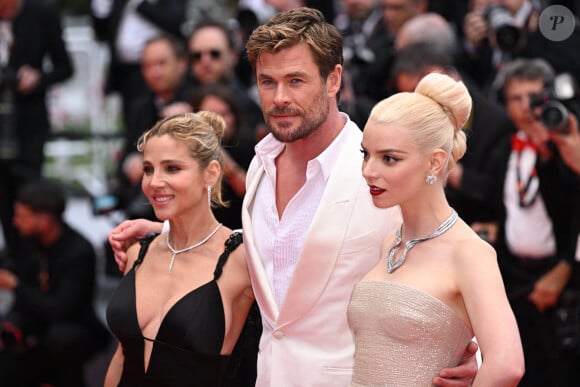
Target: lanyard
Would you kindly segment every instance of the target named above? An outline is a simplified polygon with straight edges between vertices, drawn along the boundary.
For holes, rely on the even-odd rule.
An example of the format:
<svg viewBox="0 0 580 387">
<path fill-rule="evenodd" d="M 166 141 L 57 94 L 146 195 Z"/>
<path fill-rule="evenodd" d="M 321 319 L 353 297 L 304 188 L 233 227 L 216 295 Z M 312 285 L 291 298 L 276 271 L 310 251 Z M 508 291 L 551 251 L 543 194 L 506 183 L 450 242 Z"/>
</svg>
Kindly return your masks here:
<svg viewBox="0 0 580 387">
<path fill-rule="evenodd" d="M 535 201 L 537 196 L 538 190 L 530 194 L 530 188 L 533 182 L 538 180 L 536 166 L 533 167 L 526 181 L 523 181 L 521 174 L 521 163 L 522 153 L 525 148 L 530 148 L 537 152 L 536 146 L 532 143 L 516 135 L 512 135 L 512 149 L 516 156 L 516 163 L 515 167 L 516 177 L 516 185 L 519 201 L 520 208 L 525 208 L 531 206 Z"/>
</svg>

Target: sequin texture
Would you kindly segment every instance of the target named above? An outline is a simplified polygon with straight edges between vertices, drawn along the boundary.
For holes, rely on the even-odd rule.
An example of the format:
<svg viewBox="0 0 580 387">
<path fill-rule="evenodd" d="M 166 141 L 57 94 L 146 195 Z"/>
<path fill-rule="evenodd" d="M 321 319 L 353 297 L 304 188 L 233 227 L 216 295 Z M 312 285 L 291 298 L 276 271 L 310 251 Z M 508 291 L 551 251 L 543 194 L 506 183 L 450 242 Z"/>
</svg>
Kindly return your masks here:
<svg viewBox="0 0 580 387">
<path fill-rule="evenodd" d="M 348 308 L 348 317 L 355 341 L 355 357 L 352 387 L 384 386 L 405 387 L 431 386 L 432 378 L 438 374 L 441 369 L 457 365 L 472 336 L 468 328 L 452 309 L 437 298 L 411 287 L 387 281 L 361 281 L 354 288 Z"/>
</svg>

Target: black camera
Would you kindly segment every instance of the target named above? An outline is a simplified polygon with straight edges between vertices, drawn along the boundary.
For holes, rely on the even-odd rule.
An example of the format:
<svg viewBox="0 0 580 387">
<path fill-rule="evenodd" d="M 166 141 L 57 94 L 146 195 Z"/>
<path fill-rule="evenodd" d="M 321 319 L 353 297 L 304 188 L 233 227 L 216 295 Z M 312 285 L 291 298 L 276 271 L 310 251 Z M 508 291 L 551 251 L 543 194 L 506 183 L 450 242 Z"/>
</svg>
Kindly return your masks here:
<svg viewBox="0 0 580 387">
<path fill-rule="evenodd" d="M 539 110 L 537 117 L 548 130 L 564 134 L 569 132 L 568 126 L 570 114 L 574 114 L 577 118 L 579 110 L 577 87 L 573 77 L 569 73 L 564 73 L 559 75 L 555 78 L 553 87 L 540 93 L 530 96 L 529 105 L 533 111 Z"/>
<path fill-rule="evenodd" d="M 500 50 L 511 53 L 515 53 L 523 45 L 525 36 L 523 29 L 518 26 L 508 9 L 502 5 L 496 4 L 492 4 L 484 9 L 483 13 L 483 17 L 486 21 L 490 30 L 495 37 L 496 43 Z"/>
</svg>

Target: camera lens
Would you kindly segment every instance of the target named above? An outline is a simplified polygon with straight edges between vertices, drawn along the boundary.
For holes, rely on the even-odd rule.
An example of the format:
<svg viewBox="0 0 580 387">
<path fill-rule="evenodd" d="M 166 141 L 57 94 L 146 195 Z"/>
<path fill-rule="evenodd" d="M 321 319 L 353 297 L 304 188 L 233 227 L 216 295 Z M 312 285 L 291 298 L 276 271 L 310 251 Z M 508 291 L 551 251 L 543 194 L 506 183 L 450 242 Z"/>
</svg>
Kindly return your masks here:
<svg viewBox="0 0 580 387">
<path fill-rule="evenodd" d="M 507 8 L 496 4 L 488 7 L 484 12 L 484 16 L 491 30 L 495 36 L 496 42 L 499 48 L 503 51 L 511 52 L 515 51 L 520 44 L 523 38 L 522 30 L 516 25 L 515 21 Z"/>
<path fill-rule="evenodd" d="M 563 133 L 567 133 L 568 127 L 569 113 L 565 106 L 561 103 L 557 101 L 548 101 L 543 107 L 541 115 L 541 120 L 544 125 L 550 130 Z"/>
<path fill-rule="evenodd" d="M 521 37 L 521 33 L 519 29 L 513 26 L 507 25 L 499 27 L 496 31 L 496 40 L 498 45 L 502 50 L 507 51 L 513 51 L 518 45 Z"/>
</svg>

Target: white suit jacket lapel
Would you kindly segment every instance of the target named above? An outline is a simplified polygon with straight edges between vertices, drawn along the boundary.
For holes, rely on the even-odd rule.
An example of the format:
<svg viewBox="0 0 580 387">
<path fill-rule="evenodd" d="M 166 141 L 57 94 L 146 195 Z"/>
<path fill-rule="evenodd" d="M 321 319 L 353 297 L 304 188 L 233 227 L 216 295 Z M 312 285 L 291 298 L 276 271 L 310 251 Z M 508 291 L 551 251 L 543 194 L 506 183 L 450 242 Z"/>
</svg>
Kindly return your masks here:
<svg viewBox="0 0 580 387">
<path fill-rule="evenodd" d="M 278 319 L 279 312 L 262 259 L 254 243 L 255 231 L 259 234 L 260 230 L 254 230 L 252 226 L 251 217 L 251 211 L 258 185 L 264 173 L 263 165 L 259 165 L 253 175 L 253 179 L 249 181 L 247 187 L 242 208 L 242 215 L 244 239 L 244 243 L 249 271 L 251 278 L 254 293 L 259 302 L 260 309 L 263 316 L 274 322 Z"/>
</svg>

